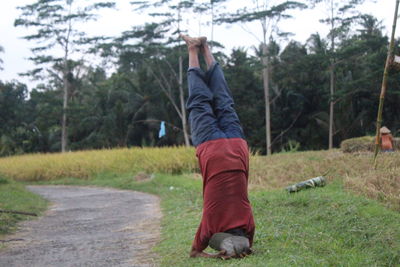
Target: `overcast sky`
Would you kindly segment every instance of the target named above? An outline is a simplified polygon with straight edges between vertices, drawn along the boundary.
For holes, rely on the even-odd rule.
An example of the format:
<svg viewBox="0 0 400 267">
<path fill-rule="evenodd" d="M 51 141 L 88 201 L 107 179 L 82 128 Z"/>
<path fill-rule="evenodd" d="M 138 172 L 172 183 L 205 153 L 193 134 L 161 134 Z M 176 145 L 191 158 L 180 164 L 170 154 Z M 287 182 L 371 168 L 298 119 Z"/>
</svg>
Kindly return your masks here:
<svg viewBox="0 0 400 267">
<path fill-rule="evenodd" d="M 0 80 L 5 81 L 10 81 L 15 78 L 27 84 L 31 89 L 33 85 L 27 78 L 22 78 L 17 75 L 20 73 L 32 69 L 33 65 L 27 59 L 31 54 L 29 49 L 34 45 L 20 38 L 27 34 L 27 30 L 20 27 L 16 28 L 13 25 L 15 18 L 19 17 L 20 11 L 15 7 L 37 2 L 34 0 L 7 0 L 1 2 L 0 17 L 0 45 L 4 47 L 5 53 L 0 54 L 4 62 L 3 64 L 4 70 L 0 72 Z M 96 35 L 117 36 L 123 31 L 128 30 L 134 25 L 142 25 L 147 18 L 134 13 L 133 12 L 128 0 L 116 0 L 117 5 L 117 9 L 104 11 L 100 13 L 101 17 L 95 22 L 87 23 L 81 27 L 91 35 Z M 319 19 L 326 17 L 326 11 L 322 8 L 314 8 L 316 9 L 299 11 L 293 13 L 294 19 L 283 21 L 280 25 L 282 30 L 294 33 L 293 39 L 304 43 L 311 34 L 319 32 L 324 38 L 327 32 L 327 28 L 319 22 Z M 214 33 L 214 39 L 222 44 L 229 50 L 235 47 L 251 47 L 258 44 L 257 40 L 253 35 L 248 33 L 243 27 L 238 25 L 233 27 L 223 25 L 215 26 Z M 383 21 L 384 31 L 387 35 L 391 27 L 395 3 L 395 0 L 379 0 L 374 3 L 371 1 L 361 6 L 358 10 L 372 15 Z M 204 25 L 200 25 L 199 21 L 205 22 L 210 20 L 209 16 L 203 16 L 189 20 L 185 19 L 182 28 L 192 36 L 204 35 L 210 38 L 210 28 Z M 255 35 L 260 36 L 261 30 L 259 23 L 244 26 Z M 247 1 L 252 2 L 251 0 L 230 0 L 231 9 L 235 9 Z"/>
</svg>

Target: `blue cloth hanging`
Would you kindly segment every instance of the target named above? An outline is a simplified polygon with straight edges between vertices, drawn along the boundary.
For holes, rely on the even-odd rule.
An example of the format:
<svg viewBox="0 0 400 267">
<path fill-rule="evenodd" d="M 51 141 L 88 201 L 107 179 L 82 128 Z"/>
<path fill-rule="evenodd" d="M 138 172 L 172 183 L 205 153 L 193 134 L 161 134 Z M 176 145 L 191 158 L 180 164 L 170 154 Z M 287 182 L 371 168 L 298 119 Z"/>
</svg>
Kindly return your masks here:
<svg viewBox="0 0 400 267">
<path fill-rule="evenodd" d="M 166 135 L 166 132 L 165 123 L 166 122 L 162 121 L 160 126 L 159 137 L 160 138 Z"/>
</svg>

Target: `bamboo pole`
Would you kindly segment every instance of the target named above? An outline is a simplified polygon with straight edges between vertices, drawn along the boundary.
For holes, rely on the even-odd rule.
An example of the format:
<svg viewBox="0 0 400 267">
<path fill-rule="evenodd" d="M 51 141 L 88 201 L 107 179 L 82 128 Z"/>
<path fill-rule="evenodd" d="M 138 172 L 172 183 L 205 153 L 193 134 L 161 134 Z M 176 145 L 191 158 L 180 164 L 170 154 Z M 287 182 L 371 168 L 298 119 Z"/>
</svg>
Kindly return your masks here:
<svg viewBox="0 0 400 267">
<path fill-rule="evenodd" d="M 390 42 L 385 65 L 381 88 L 381 91 L 378 112 L 376 126 L 375 150 L 374 153 L 374 167 L 376 170 L 377 164 L 377 156 L 380 149 L 381 144 L 380 135 L 380 129 L 382 125 L 382 117 L 384 101 L 385 96 L 387 88 L 388 72 L 393 63 L 394 55 L 394 37 L 396 28 L 398 13 L 398 9 L 400 0 L 396 0 L 396 4 L 395 9 Z"/>
<path fill-rule="evenodd" d="M 0 213 L 4 213 L 17 214 L 23 215 L 34 216 L 39 216 L 35 213 L 21 211 L 9 210 L 0 210 Z"/>
</svg>

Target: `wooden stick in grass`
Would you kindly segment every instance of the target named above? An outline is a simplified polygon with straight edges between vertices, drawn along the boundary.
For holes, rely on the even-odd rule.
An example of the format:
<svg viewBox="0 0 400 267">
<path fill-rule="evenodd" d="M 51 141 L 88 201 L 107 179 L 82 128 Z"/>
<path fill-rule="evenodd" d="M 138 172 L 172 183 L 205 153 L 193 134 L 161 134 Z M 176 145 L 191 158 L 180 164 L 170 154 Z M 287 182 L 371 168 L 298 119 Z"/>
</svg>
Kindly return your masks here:
<svg viewBox="0 0 400 267">
<path fill-rule="evenodd" d="M 398 9 L 400 0 L 396 0 L 396 4 L 395 8 L 393 24 L 392 25 L 392 30 L 390 42 L 385 65 L 383 77 L 382 81 L 380 98 L 377 118 L 376 127 L 375 152 L 374 150 L 374 167 L 376 170 L 377 164 L 377 156 L 380 149 L 381 144 L 380 135 L 380 129 L 382 125 L 382 117 L 384 101 L 385 96 L 387 88 L 388 73 L 393 64 L 394 56 L 394 37 L 395 33 L 398 14 Z"/>
<path fill-rule="evenodd" d="M 37 216 L 37 214 L 35 213 L 21 211 L 9 210 L 0 210 L 0 213 L 4 213 L 17 214 L 24 215 L 33 216 Z"/>
</svg>

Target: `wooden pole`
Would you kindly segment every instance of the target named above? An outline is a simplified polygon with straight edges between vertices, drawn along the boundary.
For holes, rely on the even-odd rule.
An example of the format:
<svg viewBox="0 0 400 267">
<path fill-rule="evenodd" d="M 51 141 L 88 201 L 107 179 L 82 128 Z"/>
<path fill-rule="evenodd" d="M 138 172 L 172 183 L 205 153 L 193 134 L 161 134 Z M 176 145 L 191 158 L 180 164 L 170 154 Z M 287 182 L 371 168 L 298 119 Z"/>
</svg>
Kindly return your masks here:
<svg viewBox="0 0 400 267">
<path fill-rule="evenodd" d="M 376 126 L 375 148 L 374 155 L 374 167 L 376 170 L 377 164 L 377 156 L 380 149 L 381 144 L 380 135 L 380 129 L 382 125 L 382 117 L 384 101 L 385 96 L 387 88 L 388 72 L 393 63 L 394 55 L 394 37 L 395 33 L 398 14 L 398 9 L 400 0 L 396 0 L 396 4 L 395 9 L 390 42 L 385 65 L 381 88 L 381 91 L 378 112 Z"/>
<path fill-rule="evenodd" d="M 0 210 L 0 213 L 4 213 L 17 214 L 24 215 L 33 216 L 37 216 L 37 214 L 35 213 L 21 211 L 9 210 Z"/>
</svg>

